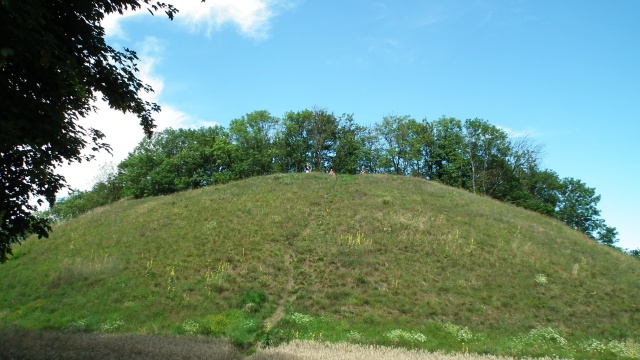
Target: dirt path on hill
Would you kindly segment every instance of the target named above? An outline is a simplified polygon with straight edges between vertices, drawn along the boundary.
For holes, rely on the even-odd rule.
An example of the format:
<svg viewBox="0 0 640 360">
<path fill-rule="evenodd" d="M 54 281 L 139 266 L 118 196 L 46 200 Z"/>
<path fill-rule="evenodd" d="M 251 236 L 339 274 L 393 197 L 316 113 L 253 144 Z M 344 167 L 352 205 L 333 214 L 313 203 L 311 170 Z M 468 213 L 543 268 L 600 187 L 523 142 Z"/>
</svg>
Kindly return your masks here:
<svg viewBox="0 0 640 360">
<path fill-rule="evenodd" d="M 296 298 L 296 293 L 288 297 L 284 296 L 279 300 L 278 306 L 276 310 L 272 316 L 265 320 L 264 325 L 265 328 L 274 326 L 278 322 L 286 315 L 284 310 L 287 303 L 292 303 Z M 290 294 L 294 286 L 293 267 L 291 263 L 294 256 L 292 252 L 288 252 L 285 256 L 285 266 L 289 275 L 287 281 L 285 289 L 285 294 Z"/>
<path fill-rule="evenodd" d="M 264 321 L 264 327 L 272 327 L 285 316 L 285 306 L 292 303 L 296 300 L 297 294 L 293 294 L 288 297 L 281 298 L 277 308 L 273 315 Z M 287 269 L 288 277 L 285 289 L 285 294 L 291 294 L 295 284 L 294 279 L 294 271 L 292 263 L 295 259 L 295 255 L 292 251 L 288 251 L 284 258 L 285 266 Z M 300 237 L 303 237 L 310 233 L 312 228 L 315 226 L 315 212 L 311 212 L 309 219 L 309 222 L 305 229 L 301 232 Z"/>
</svg>

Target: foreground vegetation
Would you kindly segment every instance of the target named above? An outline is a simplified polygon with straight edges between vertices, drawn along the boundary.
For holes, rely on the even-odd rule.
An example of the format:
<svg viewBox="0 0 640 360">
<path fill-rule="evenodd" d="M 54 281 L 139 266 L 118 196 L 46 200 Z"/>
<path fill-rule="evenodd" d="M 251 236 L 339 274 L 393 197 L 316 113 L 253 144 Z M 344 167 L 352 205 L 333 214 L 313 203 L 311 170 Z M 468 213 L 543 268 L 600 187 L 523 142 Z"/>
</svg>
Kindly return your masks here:
<svg viewBox="0 0 640 360">
<path fill-rule="evenodd" d="M 508 357 L 462 353 L 445 353 L 378 346 L 357 345 L 345 343 L 322 343 L 310 341 L 295 341 L 275 347 L 257 349 L 254 355 L 244 356 L 225 340 L 176 336 L 126 335 L 108 334 L 74 334 L 45 331 L 32 332 L 18 331 L 16 332 L 0 332 L 0 343 L 12 345 L 3 348 L 3 356 L 15 360 L 48 360 L 52 359 L 79 360 L 99 358 L 105 360 L 127 359 L 148 360 L 176 359 L 239 360 L 245 358 L 251 360 L 320 360 L 324 359 L 365 360 L 374 359 L 389 360 L 510 360 L 514 358 Z M 537 360 L 549 360 L 558 358 L 544 357 Z M 520 358 L 526 360 L 531 358 Z"/>
<path fill-rule="evenodd" d="M 440 351 L 516 356 L 555 356 L 578 359 L 635 358 L 640 338 L 640 263 L 637 259 L 600 244 L 556 220 L 485 197 L 416 178 L 385 175 L 345 175 L 333 176 L 312 173 L 266 176 L 159 197 L 120 201 L 91 211 L 56 228 L 49 240 L 31 240 L 16 248 L 15 255 L 0 270 L 0 328 L 51 329 L 72 333 L 169 334 L 228 338 L 241 352 L 252 352 L 256 345 L 279 346 L 294 340 L 341 342 Z"/>
</svg>

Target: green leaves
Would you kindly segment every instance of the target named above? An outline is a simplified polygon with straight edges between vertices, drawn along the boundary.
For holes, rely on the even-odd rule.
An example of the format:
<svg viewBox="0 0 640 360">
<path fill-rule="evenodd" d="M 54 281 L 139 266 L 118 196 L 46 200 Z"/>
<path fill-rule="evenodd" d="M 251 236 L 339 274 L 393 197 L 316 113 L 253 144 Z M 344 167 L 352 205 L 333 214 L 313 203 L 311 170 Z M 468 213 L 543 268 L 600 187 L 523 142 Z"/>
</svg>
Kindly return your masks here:
<svg viewBox="0 0 640 360">
<path fill-rule="evenodd" d="M 126 196 L 131 196 L 136 198 L 169 194 L 179 191 L 198 188 L 217 183 L 227 182 L 235 178 L 231 172 L 233 148 L 228 140 L 228 134 L 221 126 L 196 129 L 167 129 L 155 135 L 149 140 L 143 140 L 125 160 L 119 165 L 120 173 L 119 177 L 124 187 L 123 191 Z"/>
<path fill-rule="evenodd" d="M 137 57 L 135 52 L 128 49 L 119 51 L 106 44 L 101 22 L 106 14 L 121 13 L 129 9 L 137 10 L 141 8 L 140 2 L 133 0 L 117 0 L 94 2 L 29 0 L 29 1 L 0 1 L 0 32 L 2 40 L 0 51 L 0 170 L 0 261 L 4 261 L 11 245 L 21 241 L 31 234 L 46 236 L 49 229 L 46 219 L 36 218 L 34 199 L 43 198 L 53 206 L 58 191 L 66 186 L 65 178 L 55 174 L 55 168 L 66 162 L 79 162 L 92 159 L 93 155 L 83 155 L 83 149 L 90 147 L 93 151 L 110 150 L 108 144 L 102 142 L 104 136 L 96 129 L 86 129 L 78 124 L 79 119 L 86 117 L 95 109 L 93 104 L 98 94 L 114 109 L 135 114 L 147 136 L 151 136 L 154 128 L 153 113 L 159 111 L 159 106 L 141 99 L 139 93 L 153 90 L 137 78 Z M 163 11 L 172 19 L 177 10 L 171 5 L 156 1 L 143 0 L 150 12 Z"/>
<path fill-rule="evenodd" d="M 231 121 L 229 131 L 230 138 L 236 148 L 233 153 L 234 159 L 232 167 L 234 172 L 240 177 L 248 177 L 268 174 L 272 172 L 274 166 L 273 161 L 275 154 L 276 130 L 279 120 L 271 115 L 268 111 L 263 110 L 254 112 L 246 115 L 239 119 L 235 119 Z"/>
<path fill-rule="evenodd" d="M 0 68 L 4 67 L 8 62 L 7 58 L 14 55 L 14 50 L 11 48 L 4 47 L 6 48 L 0 48 Z"/>
<path fill-rule="evenodd" d="M 587 187 L 584 183 L 577 179 L 571 178 L 566 178 L 562 180 L 559 192 L 560 201 L 558 205 L 557 214 L 557 218 L 569 226 L 595 238 L 594 231 L 598 230 L 601 226 L 598 217 L 601 211 L 597 209 L 597 205 L 600 200 L 600 195 L 595 195 L 595 189 Z"/>
</svg>

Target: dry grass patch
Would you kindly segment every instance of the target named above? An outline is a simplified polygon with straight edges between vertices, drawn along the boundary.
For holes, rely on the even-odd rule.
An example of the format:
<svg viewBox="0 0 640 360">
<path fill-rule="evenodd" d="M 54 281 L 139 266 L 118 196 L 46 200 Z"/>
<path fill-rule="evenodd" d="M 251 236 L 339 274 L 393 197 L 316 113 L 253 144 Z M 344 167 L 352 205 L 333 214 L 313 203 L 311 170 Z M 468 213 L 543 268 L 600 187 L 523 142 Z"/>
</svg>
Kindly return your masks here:
<svg viewBox="0 0 640 360">
<path fill-rule="evenodd" d="M 294 341 L 274 348 L 258 349 L 256 353 L 248 359 L 255 360 L 319 360 L 332 359 L 355 360 L 367 360 L 371 359 L 384 360 L 502 360 L 516 359 L 512 357 L 482 355 L 465 353 L 449 354 L 438 352 L 429 352 L 421 350 L 411 350 L 371 345 L 357 345 L 345 343 L 323 343 L 308 341 Z M 542 357 L 535 360 L 559 360 L 558 358 Z M 517 358 L 521 360 L 526 360 L 532 358 Z"/>
</svg>

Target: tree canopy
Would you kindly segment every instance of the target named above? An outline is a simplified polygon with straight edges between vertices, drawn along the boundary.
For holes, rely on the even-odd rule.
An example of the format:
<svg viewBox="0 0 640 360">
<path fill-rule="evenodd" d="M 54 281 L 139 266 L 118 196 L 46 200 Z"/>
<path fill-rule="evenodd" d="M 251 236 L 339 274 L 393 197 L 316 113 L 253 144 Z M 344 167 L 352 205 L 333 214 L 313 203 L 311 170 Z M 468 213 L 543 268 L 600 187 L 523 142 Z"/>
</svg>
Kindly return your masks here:
<svg viewBox="0 0 640 360">
<path fill-rule="evenodd" d="M 326 110 L 316 109 L 287 112 L 281 120 L 262 109 L 230 121 L 229 130 L 221 126 L 196 129 L 166 129 L 141 142 L 118 167 L 117 171 L 106 176 L 106 181 L 98 182 L 90 192 L 74 194 L 60 203 L 60 209 L 52 209 L 56 217 L 67 217 L 82 209 L 87 209 L 124 197 L 136 198 L 161 195 L 254 176 L 285 172 L 302 172 L 309 165 L 314 172 L 327 172 L 332 168 L 337 174 L 380 173 L 422 177 L 523 207 L 557 219 L 603 244 L 613 246 L 617 241 L 617 230 L 606 225 L 597 207 L 600 199 L 593 188 L 574 178 L 561 178 L 554 171 L 540 168 L 541 146 L 524 137 L 512 137 L 503 130 L 482 119 L 461 120 L 445 117 L 432 121 L 418 121 L 409 116 L 388 116 L 369 127 L 358 125 L 350 113 L 338 117 Z"/>
<path fill-rule="evenodd" d="M 96 110 L 94 104 L 97 99 L 103 99 L 111 108 L 136 115 L 145 134 L 151 136 L 155 125 L 151 114 L 160 110 L 159 105 L 143 100 L 140 95 L 153 90 L 137 78 L 137 54 L 129 49 L 117 50 L 105 43 L 105 31 L 101 24 L 106 15 L 145 8 L 152 13 L 163 11 L 171 20 L 177 11 L 172 5 L 148 0 L 81 0 L 0 0 L 0 107 L 0 262 L 4 262 L 11 251 L 11 246 L 33 233 L 46 237 L 50 228 L 46 220 L 33 215 L 38 205 L 45 201 L 53 205 L 58 191 L 66 186 L 65 178 L 56 174 L 54 169 L 66 162 L 78 162 L 91 160 L 92 156 L 83 154 L 84 148 L 111 151 L 100 129 L 82 127 L 80 120 Z"/>
</svg>

